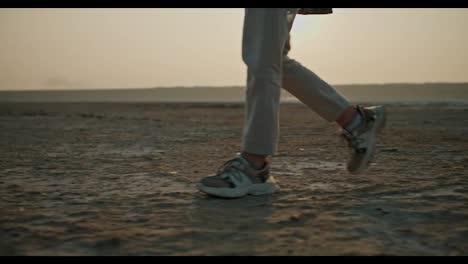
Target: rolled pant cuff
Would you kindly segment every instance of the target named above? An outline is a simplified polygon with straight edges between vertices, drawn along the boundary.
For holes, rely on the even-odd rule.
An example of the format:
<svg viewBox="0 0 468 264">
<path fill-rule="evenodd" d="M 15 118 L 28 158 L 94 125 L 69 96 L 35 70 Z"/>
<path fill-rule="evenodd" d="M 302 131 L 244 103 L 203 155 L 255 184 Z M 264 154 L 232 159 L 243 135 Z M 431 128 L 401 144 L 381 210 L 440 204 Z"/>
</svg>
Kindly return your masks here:
<svg viewBox="0 0 468 264">
<path fill-rule="evenodd" d="M 276 154 L 277 150 L 277 144 L 265 143 L 259 142 L 258 140 L 254 140 L 244 139 L 242 146 L 242 151 L 254 154 L 267 156 L 274 155 Z"/>
</svg>

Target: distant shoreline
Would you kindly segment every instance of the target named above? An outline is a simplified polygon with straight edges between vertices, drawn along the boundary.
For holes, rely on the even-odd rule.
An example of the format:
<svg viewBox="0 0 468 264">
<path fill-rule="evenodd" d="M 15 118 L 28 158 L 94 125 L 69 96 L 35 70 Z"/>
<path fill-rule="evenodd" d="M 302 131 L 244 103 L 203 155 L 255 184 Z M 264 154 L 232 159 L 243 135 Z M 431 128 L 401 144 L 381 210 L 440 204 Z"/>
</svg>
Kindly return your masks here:
<svg viewBox="0 0 468 264">
<path fill-rule="evenodd" d="M 113 88 L 74 88 L 66 89 L 62 88 L 54 89 L 30 89 L 20 90 L 4 89 L 0 89 L 0 93 L 5 92 L 37 92 L 41 91 L 46 92 L 57 92 L 80 91 L 116 91 L 129 90 L 133 91 L 138 90 L 144 90 L 167 89 L 198 89 L 202 88 L 229 89 L 245 89 L 245 86 L 239 85 L 211 86 L 205 86 L 199 85 L 197 86 L 171 86 L 149 87 L 122 88 L 117 87 Z M 411 83 L 407 83 L 404 82 L 400 83 L 372 83 L 368 84 L 364 83 L 346 84 L 332 84 L 332 86 L 337 88 L 354 87 L 375 87 L 408 86 L 419 86 L 423 85 L 428 86 L 465 86 L 468 90 L 468 82 L 433 82 Z"/>
<path fill-rule="evenodd" d="M 169 87 L 121 89 L 44 90 L 0 91 L 0 102 L 80 102 L 102 102 L 157 103 L 165 102 L 170 103 L 230 103 L 243 102 L 245 98 L 245 86 L 231 86 L 209 87 L 195 86 L 193 87 Z M 439 103 L 460 104 L 468 104 L 468 83 L 436 83 L 414 84 L 364 84 L 338 85 L 334 86 L 337 90 L 352 102 L 359 102 L 411 104 L 435 104 Z M 297 99 L 283 89 L 281 97 L 282 102 L 298 102 Z"/>
</svg>

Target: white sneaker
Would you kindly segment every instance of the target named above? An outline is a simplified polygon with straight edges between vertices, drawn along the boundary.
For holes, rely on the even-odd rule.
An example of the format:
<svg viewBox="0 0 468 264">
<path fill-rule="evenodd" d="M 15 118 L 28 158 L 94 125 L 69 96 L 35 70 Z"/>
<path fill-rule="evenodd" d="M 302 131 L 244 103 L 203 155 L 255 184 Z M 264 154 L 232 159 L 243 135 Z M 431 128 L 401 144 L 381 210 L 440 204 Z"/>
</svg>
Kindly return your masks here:
<svg viewBox="0 0 468 264">
<path fill-rule="evenodd" d="M 269 166 L 267 163 L 264 168 L 258 170 L 252 167 L 248 161 L 246 160 L 238 153 L 235 158 L 232 159 L 223 164 L 215 175 L 206 177 L 201 180 L 198 186 L 199 190 L 205 193 L 216 196 L 226 198 L 237 198 L 249 195 L 262 195 L 274 193 L 279 190 L 279 186 L 277 185 L 275 180 L 269 173 Z"/>
<path fill-rule="evenodd" d="M 350 154 L 350 158 L 347 164 L 347 168 L 350 173 L 358 173 L 367 168 L 373 157 L 375 151 L 376 139 L 378 133 L 384 128 L 386 120 L 386 115 L 384 107 L 382 106 L 363 107 L 358 105 L 355 109 L 361 114 L 362 120 L 361 125 L 352 131 L 348 131 L 342 128 L 342 136 L 348 143 Z"/>
</svg>

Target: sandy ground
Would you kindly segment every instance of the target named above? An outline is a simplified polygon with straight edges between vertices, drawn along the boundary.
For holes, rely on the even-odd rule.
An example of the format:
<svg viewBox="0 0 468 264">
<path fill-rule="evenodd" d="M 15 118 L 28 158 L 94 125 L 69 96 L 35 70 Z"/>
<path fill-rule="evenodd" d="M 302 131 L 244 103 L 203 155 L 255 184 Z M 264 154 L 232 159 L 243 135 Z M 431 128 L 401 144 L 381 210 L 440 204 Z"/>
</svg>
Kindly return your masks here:
<svg viewBox="0 0 468 264">
<path fill-rule="evenodd" d="M 300 104 L 284 104 L 281 110 L 281 134 L 279 152 L 273 160 L 273 173 L 283 190 L 275 195 L 228 200 L 209 197 L 195 190 L 197 181 L 213 171 L 239 149 L 243 114 L 243 105 L 205 104 L 39 104 L 3 103 L 0 109 L 0 255 L 467 255 L 468 248 L 468 107 L 415 106 L 399 107 L 388 106 L 388 126 L 379 141 L 376 159 L 369 170 L 360 175 L 349 175 L 344 168 L 346 157 L 345 145 L 337 136 L 337 126 L 326 122 Z"/>
</svg>

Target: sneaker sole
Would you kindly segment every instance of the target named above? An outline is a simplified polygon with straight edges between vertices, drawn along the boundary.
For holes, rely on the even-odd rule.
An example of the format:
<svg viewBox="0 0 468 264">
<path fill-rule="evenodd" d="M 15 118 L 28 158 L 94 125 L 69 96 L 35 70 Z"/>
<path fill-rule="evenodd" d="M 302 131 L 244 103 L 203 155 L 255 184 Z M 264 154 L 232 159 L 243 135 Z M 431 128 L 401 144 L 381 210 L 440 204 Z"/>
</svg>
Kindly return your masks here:
<svg viewBox="0 0 468 264">
<path fill-rule="evenodd" d="M 253 196 L 271 194 L 279 191 L 279 187 L 276 183 L 272 182 L 266 182 L 268 183 L 254 184 L 240 187 L 236 188 L 224 188 L 210 187 L 200 184 L 198 185 L 198 189 L 203 192 L 215 196 L 225 198 L 239 198 L 248 195 L 255 195 Z"/>
<path fill-rule="evenodd" d="M 361 172 L 367 168 L 369 164 L 372 160 L 375 152 L 375 145 L 378 132 L 379 133 L 382 131 L 386 124 L 386 112 L 384 107 L 382 106 L 378 106 L 373 109 L 375 110 L 377 114 L 377 120 L 373 128 L 372 129 L 372 136 L 370 140 L 370 146 L 371 146 L 369 154 L 365 156 L 360 166 L 356 169 L 352 171 L 348 171 L 353 174 L 357 174 Z"/>
</svg>

